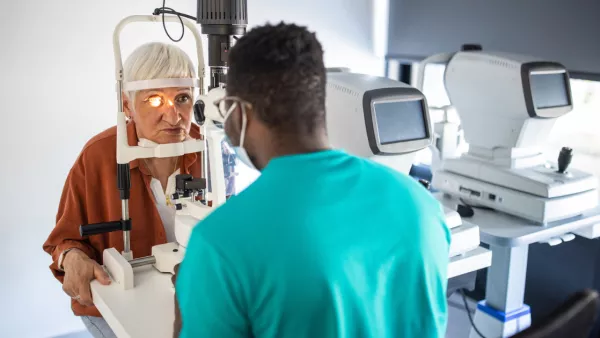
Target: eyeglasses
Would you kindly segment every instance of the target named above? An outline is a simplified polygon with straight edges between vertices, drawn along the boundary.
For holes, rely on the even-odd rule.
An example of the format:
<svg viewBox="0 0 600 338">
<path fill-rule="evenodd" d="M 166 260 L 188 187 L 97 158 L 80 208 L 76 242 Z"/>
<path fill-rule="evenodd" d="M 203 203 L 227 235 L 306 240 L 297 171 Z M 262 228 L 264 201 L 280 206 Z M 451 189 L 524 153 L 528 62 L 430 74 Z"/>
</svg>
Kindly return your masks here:
<svg viewBox="0 0 600 338">
<path fill-rule="evenodd" d="M 234 110 L 239 105 L 244 108 L 251 108 L 252 104 L 238 97 L 230 96 L 219 99 L 214 102 L 215 105 L 218 109 L 219 113 L 223 119 L 224 122 Z"/>
</svg>

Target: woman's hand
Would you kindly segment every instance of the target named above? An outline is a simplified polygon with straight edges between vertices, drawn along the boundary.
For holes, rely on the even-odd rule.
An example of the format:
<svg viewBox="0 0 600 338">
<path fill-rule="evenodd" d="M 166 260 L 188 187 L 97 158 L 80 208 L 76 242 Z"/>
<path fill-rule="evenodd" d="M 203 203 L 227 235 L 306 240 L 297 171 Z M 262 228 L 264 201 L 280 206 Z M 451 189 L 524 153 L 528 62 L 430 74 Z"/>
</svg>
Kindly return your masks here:
<svg viewBox="0 0 600 338">
<path fill-rule="evenodd" d="M 86 254 L 79 250 L 73 249 L 67 253 L 64 259 L 63 264 L 65 275 L 63 283 L 63 290 L 71 297 L 76 300 L 81 304 L 85 306 L 93 306 L 90 284 L 92 280 L 97 279 L 102 285 L 110 285 L 110 279 L 108 275 L 97 262 L 89 258 Z"/>
</svg>

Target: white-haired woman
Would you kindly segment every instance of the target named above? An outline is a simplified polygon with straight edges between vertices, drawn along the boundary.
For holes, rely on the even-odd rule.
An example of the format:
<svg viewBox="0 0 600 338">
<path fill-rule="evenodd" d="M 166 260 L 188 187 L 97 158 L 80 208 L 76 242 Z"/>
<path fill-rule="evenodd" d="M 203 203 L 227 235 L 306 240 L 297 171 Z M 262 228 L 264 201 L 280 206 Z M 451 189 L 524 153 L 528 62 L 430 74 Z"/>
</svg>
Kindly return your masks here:
<svg viewBox="0 0 600 338">
<path fill-rule="evenodd" d="M 121 205 L 116 183 L 116 126 L 95 136 L 86 144 L 71 170 L 65 183 L 57 214 L 56 225 L 43 246 L 44 250 L 52 256 L 53 261 L 50 267 L 54 275 L 63 285 L 63 289 L 72 299 L 72 308 L 76 316 L 81 316 L 89 331 L 96 337 L 110 337 L 114 335 L 93 304 L 89 286 L 93 278 L 106 285 L 111 281 L 100 266 L 103 249 L 114 247 L 119 251 L 123 250 L 122 234 L 118 232 L 91 236 L 85 239 L 81 237 L 78 230 L 80 225 L 118 220 L 121 216 Z M 190 154 L 180 157 L 137 160 L 130 163 L 131 190 L 130 205 L 130 216 L 134 223 L 131 232 L 131 248 L 135 257 L 150 255 L 152 246 L 174 240 L 174 210 L 168 206 L 168 196 L 174 192 L 175 176 L 181 173 L 200 175 L 201 165 L 200 154 Z M 124 109 L 128 119 L 127 132 L 130 145 L 137 145 L 140 138 L 161 144 L 184 141 L 187 137 L 200 138 L 198 125 L 192 124 L 193 98 L 193 88 L 179 87 L 143 90 L 124 93 Z M 149 43 L 139 47 L 129 56 L 124 65 L 124 81 L 132 81 L 171 78 L 189 78 L 196 77 L 195 67 L 186 53 L 174 45 L 159 43 Z"/>
</svg>

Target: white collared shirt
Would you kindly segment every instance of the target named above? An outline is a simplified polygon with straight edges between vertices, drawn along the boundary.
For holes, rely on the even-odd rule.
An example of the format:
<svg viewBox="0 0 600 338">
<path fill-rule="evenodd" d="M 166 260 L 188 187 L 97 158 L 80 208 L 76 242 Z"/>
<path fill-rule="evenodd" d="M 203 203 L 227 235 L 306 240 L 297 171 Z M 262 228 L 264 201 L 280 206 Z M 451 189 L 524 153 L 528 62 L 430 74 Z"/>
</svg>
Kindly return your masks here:
<svg viewBox="0 0 600 338">
<path fill-rule="evenodd" d="M 162 185 L 158 179 L 154 178 L 151 179 L 150 186 L 155 199 L 155 204 L 161 218 L 166 234 L 167 242 L 175 242 L 175 219 L 176 211 L 173 206 L 170 206 L 170 197 L 175 193 L 176 183 L 176 175 L 179 175 L 180 171 L 179 169 L 168 177 L 166 191 L 163 191 Z"/>
</svg>

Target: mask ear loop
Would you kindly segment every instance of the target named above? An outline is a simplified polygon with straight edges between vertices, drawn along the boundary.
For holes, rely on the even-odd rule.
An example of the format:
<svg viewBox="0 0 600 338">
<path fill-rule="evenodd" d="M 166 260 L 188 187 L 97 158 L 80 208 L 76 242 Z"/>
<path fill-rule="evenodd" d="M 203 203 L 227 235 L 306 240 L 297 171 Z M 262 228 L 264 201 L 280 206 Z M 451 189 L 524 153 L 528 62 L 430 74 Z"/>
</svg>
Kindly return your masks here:
<svg viewBox="0 0 600 338">
<path fill-rule="evenodd" d="M 241 111 L 242 117 L 242 123 L 240 135 L 240 147 L 243 148 L 243 144 L 245 137 L 247 122 L 247 118 L 246 114 L 245 105 L 244 104 L 240 104 Z"/>
<path fill-rule="evenodd" d="M 223 124 L 228 119 L 233 112 L 237 106 L 237 102 L 233 102 L 231 106 L 228 111 L 224 114 L 223 119 Z M 224 101 L 221 102 L 224 104 Z"/>
</svg>

